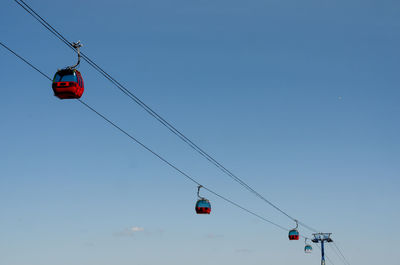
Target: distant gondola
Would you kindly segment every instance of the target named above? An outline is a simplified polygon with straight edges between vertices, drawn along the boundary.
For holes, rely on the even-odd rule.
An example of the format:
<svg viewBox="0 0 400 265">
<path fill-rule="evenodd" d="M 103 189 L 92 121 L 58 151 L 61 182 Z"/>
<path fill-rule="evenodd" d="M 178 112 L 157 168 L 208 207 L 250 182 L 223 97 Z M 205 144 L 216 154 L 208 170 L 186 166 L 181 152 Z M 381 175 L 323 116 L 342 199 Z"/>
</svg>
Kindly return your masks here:
<svg viewBox="0 0 400 265">
<path fill-rule="evenodd" d="M 210 214 L 211 210 L 211 205 L 208 199 L 204 198 L 199 195 L 200 189 L 203 186 L 199 185 L 198 187 L 198 191 L 197 193 L 198 199 L 196 203 L 195 208 L 197 214 Z"/>
<path fill-rule="evenodd" d="M 304 248 L 304 252 L 307 253 L 311 253 L 312 251 L 312 246 L 310 245 L 306 245 Z"/>
<path fill-rule="evenodd" d="M 298 223 L 296 219 L 296 228 L 293 229 L 289 231 L 288 238 L 289 236 L 289 240 L 299 240 L 299 233 L 297 229 L 298 227 Z"/>
<path fill-rule="evenodd" d="M 304 252 L 307 253 L 311 253 L 313 249 L 311 245 L 307 244 L 307 238 L 305 238 L 305 243 Z"/>
</svg>

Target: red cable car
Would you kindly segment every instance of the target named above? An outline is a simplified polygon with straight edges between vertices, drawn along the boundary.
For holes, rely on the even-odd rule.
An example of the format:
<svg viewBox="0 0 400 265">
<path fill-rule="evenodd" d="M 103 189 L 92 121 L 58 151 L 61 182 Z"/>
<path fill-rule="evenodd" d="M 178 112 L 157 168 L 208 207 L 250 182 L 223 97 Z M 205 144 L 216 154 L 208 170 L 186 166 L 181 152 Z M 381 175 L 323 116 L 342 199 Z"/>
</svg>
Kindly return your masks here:
<svg viewBox="0 0 400 265">
<path fill-rule="evenodd" d="M 199 199 L 197 200 L 195 208 L 197 214 L 210 214 L 211 210 L 211 205 L 209 201 L 205 198 L 201 197 L 199 194 L 200 188 L 203 186 L 199 185 L 197 195 Z"/>
<path fill-rule="evenodd" d="M 289 240 L 299 240 L 299 233 L 297 229 L 292 229 L 294 230 L 290 230 L 289 233 L 288 238 L 289 236 Z"/>
<path fill-rule="evenodd" d="M 296 220 L 295 219 L 296 223 L 296 228 L 293 229 L 289 231 L 289 235 L 288 233 L 289 240 L 299 240 L 299 233 L 297 229 L 298 227 L 298 221 Z"/>
<path fill-rule="evenodd" d="M 71 44 L 77 50 L 78 56 L 78 62 L 73 66 L 68 67 L 64 69 L 58 70 L 54 76 L 52 86 L 54 93 L 54 95 L 60 99 L 79 99 L 82 95 L 84 91 L 84 84 L 82 76 L 80 72 L 75 69 L 80 63 L 80 49 L 81 45 L 80 41 Z"/>
<path fill-rule="evenodd" d="M 77 99 L 81 97 L 84 91 L 84 84 L 82 76 L 80 72 L 75 69 L 68 68 L 57 71 L 54 77 L 52 86 L 54 93 L 54 95 L 60 99 Z"/>
</svg>

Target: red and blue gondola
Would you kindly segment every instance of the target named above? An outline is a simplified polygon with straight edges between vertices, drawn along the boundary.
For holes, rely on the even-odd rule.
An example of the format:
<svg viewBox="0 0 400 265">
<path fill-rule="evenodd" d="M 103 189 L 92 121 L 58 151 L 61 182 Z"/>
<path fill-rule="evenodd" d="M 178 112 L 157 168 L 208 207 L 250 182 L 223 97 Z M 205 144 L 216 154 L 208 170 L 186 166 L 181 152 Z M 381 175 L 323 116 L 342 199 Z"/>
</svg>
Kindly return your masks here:
<svg viewBox="0 0 400 265">
<path fill-rule="evenodd" d="M 209 200 L 202 198 L 197 201 L 195 208 L 197 214 L 210 214 L 211 210 L 211 205 L 209 201 Z"/>
<path fill-rule="evenodd" d="M 294 229 L 290 230 L 288 236 L 290 241 L 291 240 L 299 240 L 299 233 L 297 229 Z"/>
</svg>

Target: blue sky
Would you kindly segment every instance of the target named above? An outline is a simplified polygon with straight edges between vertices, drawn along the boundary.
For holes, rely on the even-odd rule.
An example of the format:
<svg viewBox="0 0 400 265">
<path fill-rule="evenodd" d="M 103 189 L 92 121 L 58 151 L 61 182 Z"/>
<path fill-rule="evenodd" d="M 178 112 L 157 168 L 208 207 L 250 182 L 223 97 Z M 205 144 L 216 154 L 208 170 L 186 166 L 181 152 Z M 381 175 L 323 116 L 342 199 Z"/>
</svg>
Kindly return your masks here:
<svg viewBox="0 0 400 265">
<path fill-rule="evenodd" d="M 86 54 L 165 118 L 266 197 L 304 222 L 323 231 L 331 232 L 351 264 L 374 265 L 397 258 L 397 246 L 400 195 L 398 191 L 400 166 L 399 83 L 400 5 L 399 1 L 196 1 L 83 1 L 73 4 L 57 0 L 27 2 L 71 41 L 82 40 Z M 194 212 L 197 187 L 74 101 L 61 101 L 54 97 L 49 82 L 5 50 L 0 48 L 2 95 L 0 99 L 0 235 L 0 263 L 10 265 L 116 264 L 120 265 L 187 264 L 319 264 L 319 253 L 304 255 L 304 242 L 289 242 L 285 233 L 204 192 L 214 208 L 210 216 L 197 216 Z M 244 190 L 196 154 L 121 93 L 83 61 L 79 69 L 85 80 L 84 100 L 142 141 L 209 187 L 275 222 L 289 228 L 293 226 L 292 222 Z M 76 58 L 73 52 L 47 31 L 12 0 L 0 2 L 0 39 L 51 77 L 57 69 L 74 64 Z M 343 264 L 329 247 L 326 251 L 334 264 Z"/>
</svg>

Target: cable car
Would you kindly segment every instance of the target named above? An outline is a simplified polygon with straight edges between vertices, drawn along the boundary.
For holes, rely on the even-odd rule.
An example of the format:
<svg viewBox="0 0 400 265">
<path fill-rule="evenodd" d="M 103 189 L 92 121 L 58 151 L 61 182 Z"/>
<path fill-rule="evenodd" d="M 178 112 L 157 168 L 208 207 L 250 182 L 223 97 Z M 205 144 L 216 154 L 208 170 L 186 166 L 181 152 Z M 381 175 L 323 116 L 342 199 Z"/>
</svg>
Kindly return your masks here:
<svg viewBox="0 0 400 265">
<path fill-rule="evenodd" d="M 79 99 L 82 95 L 84 91 L 84 84 L 82 76 L 80 72 L 76 68 L 80 63 L 80 49 L 81 45 L 80 41 L 70 44 L 77 50 L 78 56 L 78 62 L 73 66 L 68 67 L 57 71 L 54 76 L 52 86 L 54 93 L 54 95 L 60 99 Z"/>
<path fill-rule="evenodd" d="M 75 69 L 68 68 L 57 71 L 54 77 L 52 86 L 54 93 L 54 95 L 60 99 L 77 99 L 81 97 L 84 91 L 84 84 L 82 76 L 80 72 Z"/>
<path fill-rule="evenodd" d="M 308 238 L 305 238 L 305 243 L 304 252 L 307 253 L 311 253 L 313 249 L 311 245 L 307 244 L 307 242 Z"/>
<path fill-rule="evenodd" d="M 288 236 L 290 241 L 291 240 L 299 240 L 299 233 L 297 229 L 294 229 L 290 230 Z"/>
<path fill-rule="evenodd" d="M 211 210 L 211 205 L 209 201 L 209 200 L 202 198 L 203 199 L 199 199 L 196 203 L 195 209 L 197 214 L 210 214 Z"/>
<path fill-rule="evenodd" d="M 296 220 L 295 219 L 296 223 L 296 228 L 293 229 L 289 231 L 289 235 L 288 233 L 289 240 L 299 240 L 299 233 L 297 229 L 298 227 L 298 221 Z"/>
<path fill-rule="evenodd" d="M 195 208 L 197 214 L 210 214 L 211 210 L 211 205 L 208 199 L 204 198 L 199 195 L 200 189 L 202 186 L 200 185 L 199 184 L 197 193 L 198 199 L 196 203 Z"/>
<path fill-rule="evenodd" d="M 312 246 L 310 245 L 306 245 L 304 248 L 304 252 L 307 253 L 311 253 L 312 251 Z"/>
</svg>

